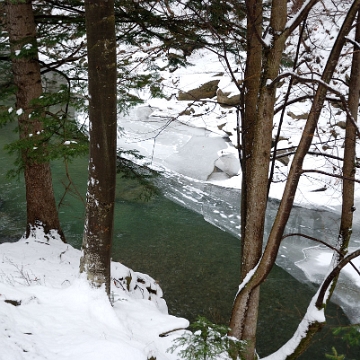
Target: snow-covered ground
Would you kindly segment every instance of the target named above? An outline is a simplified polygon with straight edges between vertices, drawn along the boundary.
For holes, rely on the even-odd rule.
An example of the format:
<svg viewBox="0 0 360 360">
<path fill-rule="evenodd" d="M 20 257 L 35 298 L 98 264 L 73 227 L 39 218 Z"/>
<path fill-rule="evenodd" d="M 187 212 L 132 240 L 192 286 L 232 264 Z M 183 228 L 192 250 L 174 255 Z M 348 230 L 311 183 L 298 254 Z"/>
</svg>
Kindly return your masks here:
<svg viewBox="0 0 360 360">
<path fill-rule="evenodd" d="M 0 244 L 0 360 L 45 359 L 49 360 L 108 359 L 146 360 L 152 357 L 158 360 L 175 360 L 177 356 L 166 351 L 172 346 L 172 340 L 184 331 L 188 324 L 187 320 L 168 315 L 166 303 L 162 298 L 161 290 L 155 281 L 147 275 L 134 272 L 119 263 L 112 263 L 112 300 L 112 307 L 103 289 L 92 289 L 79 273 L 80 251 L 56 238 L 50 240 L 44 237 L 40 230 L 34 229 L 33 237 L 13 243 Z"/>
<path fill-rule="evenodd" d="M 156 282 L 147 275 L 136 273 L 118 263 L 112 263 L 112 276 L 115 280 L 112 287 L 113 307 L 109 304 L 104 291 L 91 289 L 78 273 L 80 251 L 53 239 L 49 242 L 38 233 L 32 238 L 9 244 L 0 244 L 1 261 L 0 266 L 0 360 L 40 359 L 58 360 L 83 359 L 117 359 L 146 360 L 154 357 L 158 360 L 175 360 L 177 356 L 166 351 L 172 344 L 172 340 L 188 327 L 188 321 L 168 315 L 161 291 Z M 236 115 L 232 109 L 205 102 L 191 105 L 193 116 L 185 115 L 178 116 L 189 104 L 174 100 L 149 99 L 145 107 L 140 107 L 120 119 L 119 146 L 128 149 L 137 149 L 146 157 L 145 162 L 163 171 L 166 176 L 176 176 L 178 181 L 187 180 L 177 191 L 183 190 L 182 197 L 202 208 L 203 193 L 214 184 L 226 188 L 230 187 L 239 189 L 241 181 L 237 151 L 234 145 L 236 141 Z M 296 199 L 297 204 L 313 209 L 318 207 L 330 209 L 333 214 L 338 214 L 341 190 L 340 184 L 320 176 L 302 179 Z M 317 283 L 328 270 L 331 254 L 318 246 L 296 244 L 297 249 L 290 243 L 282 246 L 279 257 L 287 260 L 285 270 L 291 268 L 291 252 L 297 255 L 296 267 L 302 269 L 307 278 Z M 354 322 L 359 320 L 359 311 L 355 306 L 359 298 L 360 281 L 356 273 L 349 266 L 344 269 L 342 291 L 339 296 L 343 299 L 342 305 L 348 303 L 348 313 Z M 219 64 L 215 60 L 211 61 L 212 54 L 194 54 L 194 62 L 201 65 L 206 60 L 207 72 L 201 68 L 195 77 L 172 74 L 190 82 L 183 87 L 193 88 L 204 82 L 219 70 L 216 66 L 211 73 L 209 63 Z M 215 224 L 214 216 L 228 220 L 237 228 L 240 214 L 225 213 L 219 204 L 209 210 L 215 215 L 207 219 Z M 289 131 L 285 146 L 295 142 L 299 132 L 294 126 L 302 126 L 300 122 L 288 118 Z M 312 168 L 331 166 L 314 156 L 308 158 L 307 167 Z M 281 196 L 283 183 L 278 182 L 272 188 L 271 197 L 278 200 Z M 290 162 L 286 165 L 278 162 L 278 180 L 288 169 Z M 304 228 L 311 228 L 314 220 L 310 218 Z M 358 191 L 355 198 L 358 205 L 360 196 Z M 322 187 L 323 191 L 312 192 Z M 227 84 L 224 79 L 219 84 Z M 237 211 L 236 206 L 230 211 Z"/>
<path fill-rule="evenodd" d="M 146 275 L 134 272 L 118 263 L 112 263 L 112 275 L 115 280 L 112 287 L 113 307 L 108 302 L 103 289 L 91 290 L 78 272 L 80 252 L 54 238 L 50 242 L 38 233 L 36 237 L 14 243 L 0 245 L 0 360 L 43 359 L 55 360 L 66 359 L 148 359 L 167 360 L 176 359 L 176 354 L 166 353 L 173 339 L 187 327 L 188 321 L 168 315 L 161 291 L 156 282 Z M 201 208 L 202 193 L 212 184 L 240 189 L 241 179 L 236 142 L 236 113 L 234 108 L 221 106 L 216 103 L 216 96 L 198 101 L 178 100 L 179 90 L 185 93 L 211 81 L 218 81 L 217 90 L 229 97 L 238 96 L 238 92 L 221 60 L 212 51 L 196 51 L 187 59 L 193 66 L 172 71 L 161 71 L 166 99 L 146 99 L 145 106 L 136 109 L 127 117 L 120 117 L 119 146 L 129 150 L 137 149 L 146 157 L 145 161 L 164 172 L 200 185 L 183 187 L 183 195 L 177 197 L 186 204 L 184 197 Z M 325 152 L 333 158 L 309 155 L 305 163 L 305 169 L 319 169 L 341 175 L 341 162 L 335 159 L 343 156 L 343 114 L 330 104 L 320 121 L 315 139 L 318 144 L 311 150 Z M 314 283 L 320 282 L 330 265 L 331 255 L 329 251 L 311 243 L 290 243 L 281 246 L 279 258 L 290 272 L 295 267 Z M 341 183 L 338 179 L 310 173 L 301 178 L 295 204 L 311 209 L 318 208 L 327 209 L 337 216 L 341 205 Z M 280 134 L 279 150 L 288 151 L 298 143 L 311 102 L 299 102 L 288 107 Z M 314 41 L 320 45 L 311 50 L 314 58 L 318 56 L 319 61 L 312 63 L 313 69 L 320 72 L 332 43 L 324 38 L 333 39 L 339 29 L 336 23 L 325 21 L 316 25 L 316 13 L 309 25 L 317 35 Z M 359 308 L 354 306 L 360 299 L 360 282 L 357 274 L 348 265 L 344 270 L 339 294 L 353 321 L 360 321 Z M 285 162 L 277 161 L 275 178 L 270 193 L 271 198 L 280 199 L 291 160 L 290 154 Z M 216 224 L 214 217 L 225 218 L 238 227 L 238 215 L 225 213 L 220 206 L 209 210 L 215 215 L 207 219 Z M 298 224 L 304 231 L 312 229 L 315 219 L 305 219 L 305 223 Z M 360 190 L 356 190 L 355 208 L 360 209 Z M 327 240 L 334 242 L 338 234 L 334 230 L 332 235 L 327 233 Z M 238 63 L 237 77 L 242 82 L 243 70 Z M 354 213 L 354 224 L 360 220 L 359 210 Z M 359 238 L 355 236 L 351 245 L 359 247 Z M 277 124 L 273 131 L 274 138 L 278 129 Z M 294 49 L 295 40 L 287 50 Z M 146 93 L 138 93 L 141 98 L 146 97 Z M 297 96 L 304 90 L 299 87 Z M 359 260 L 354 263 L 359 269 Z M 275 117 L 278 124 L 279 112 Z M 348 63 L 349 56 L 342 63 Z M 233 65 L 237 61 L 230 59 Z"/>
</svg>

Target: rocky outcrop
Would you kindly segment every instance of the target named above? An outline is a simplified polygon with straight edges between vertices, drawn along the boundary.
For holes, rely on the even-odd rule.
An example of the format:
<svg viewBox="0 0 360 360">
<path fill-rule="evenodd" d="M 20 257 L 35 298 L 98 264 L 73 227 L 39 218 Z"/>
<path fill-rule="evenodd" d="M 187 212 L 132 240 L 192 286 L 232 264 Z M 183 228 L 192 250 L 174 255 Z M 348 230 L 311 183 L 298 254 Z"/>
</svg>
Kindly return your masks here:
<svg viewBox="0 0 360 360">
<path fill-rule="evenodd" d="M 287 114 L 289 117 L 295 120 L 306 120 L 308 117 L 309 113 L 307 112 L 297 115 L 290 111 L 288 111 Z"/>
<path fill-rule="evenodd" d="M 212 80 L 194 89 L 185 92 L 180 90 L 177 99 L 180 101 L 195 101 L 214 98 L 216 96 L 217 101 L 220 105 L 225 107 L 230 106 L 236 106 L 240 104 L 240 94 L 233 95 L 229 92 L 224 92 L 220 89 L 218 87 L 220 80 Z"/>
<path fill-rule="evenodd" d="M 212 98 L 216 96 L 216 91 L 217 91 L 220 80 L 213 80 L 211 81 L 206 83 L 197 88 L 185 92 L 183 91 L 179 91 L 178 98 L 178 100 L 183 101 L 192 101 Z"/>
<path fill-rule="evenodd" d="M 230 93 L 223 92 L 221 89 L 218 89 L 216 94 L 217 96 L 217 102 L 222 106 L 235 106 L 240 104 L 240 94 L 230 96 Z"/>
</svg>

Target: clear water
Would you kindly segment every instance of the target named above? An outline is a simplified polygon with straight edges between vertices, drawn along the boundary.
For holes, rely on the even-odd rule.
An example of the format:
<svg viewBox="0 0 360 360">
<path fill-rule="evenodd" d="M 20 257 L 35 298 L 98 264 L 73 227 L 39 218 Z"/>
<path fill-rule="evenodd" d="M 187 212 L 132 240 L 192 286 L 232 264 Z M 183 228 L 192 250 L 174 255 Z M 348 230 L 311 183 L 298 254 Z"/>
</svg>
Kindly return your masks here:
<svg viewBox="0 0 360 360">
<path fill-rule="evenodd" d="M 202 216 L 171 201 L 161 195 L 156 195 L 148 203 L 137 200 L 142 189 L 135 182 L 119 178 L 116 197 L 114 244 L 113 249 L 113 259 L 121 262 L 137 271 L 147 273 L 159 281 L 171 314 L 186 317 L 192 320 L 198 315 L 203 315 L 216 322 L 227 323 L 229 318 L 233 299 L 239 280 L 239 258 L 240 244 L 237 238 L 205 221 Z M 261 356 L 275 350 L 291 336 L 306 308 L 313 291 L 310 286 L 300 283 L 282 269 L 275 267 L 270 277 L 262 287 L 258 349 Z M 12 159 L 1 150 L 0 158 L 0 241 L 15 241 L 23 234 L 25 223 L 25 201 L 23 181 L 7 180 L 5 174 L 12 164 Z M 81 243 L 84 215 L 84 205 L 77 192 L 83 197 L 85 193 L 87 159 L 75 159 L 69 166 L 70 177 L 77 188 L 71 187 L 64 197 L 59 211 L 62 224 L 68 242 L 79 249 Z M 331 351 L 331 347 L 335 346 L 339 352 L 349 353 L 349 358 L 356 359 L 358 350 L 353 349 L 351 354 L 342 343 L 331 335 L 331 326 L 349 323 L 341 309 L 331 303 L 327 311 L 329 323 L 316 338 L 310 349 L 303 355 L 301 359 L 325 359 L 324 353 Z M 55 191 L 58 201 L 63 197 L 68 181 L 63 163 L 59 162 L 52 165 Z M 12 125 L 0 129 L 0 147 L 16 136 L 11 130 Z"/>
</svg>

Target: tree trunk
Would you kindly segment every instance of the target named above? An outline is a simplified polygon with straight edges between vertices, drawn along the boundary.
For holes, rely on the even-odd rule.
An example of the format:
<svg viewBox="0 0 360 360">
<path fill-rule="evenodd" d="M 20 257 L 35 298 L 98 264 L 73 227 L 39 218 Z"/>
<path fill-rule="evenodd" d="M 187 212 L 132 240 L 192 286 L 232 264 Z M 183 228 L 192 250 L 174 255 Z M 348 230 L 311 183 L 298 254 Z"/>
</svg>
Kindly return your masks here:
<svg viewBox="0 0 360 360">
<path fill-rule="evenodd" d="M 242 120 L 242 176 L 241 199 L 241 280 L 243 280 L 248 272 L 255 266 L 261 255 L 262 249 L 262 241 L 258 241 L 254 243 L 252 238 L 246 235 L 245 229 L 247 229 L 248 194 L 248 190 L 251 184 L 252 179 L 251 170 L 254 133 L 254 119 L 256 118 L 262 66 L 262 45 L 260 39 L 262 31 L 262 0 L 251 0 L 246 3 L 247 9 L 247 54 L 244 83 L 245 87 L 244 117 Z M 246 338 L 251 352 L 254 353 L 256 342 L 256 327 L 251 324 L 257 324 L 259 300 L 260 300 L 260 288 L 257 288 L 251 295 L 248 302 L 249 306 L 246 319 L 242 324 L 242 339 Z M 235 328 L 235 324 L 231 323 L 230 327 Z M 253 242 L 251 245 L 248 242 Z"/>
<path fill-rule="evenodd" d="M 341 222 L 339 236 L 339 245 L 341 253 L 345 256 L 352 232 L 353 212 L 355 211 L 354 204 L 354 183 L 356 171 L 356 123 L 358 115 L 360 84 L 360 47 L 355 45 L 353 55 L 351 72 L 350 76 L 348 105 L 351 116 L 347 116 L 345 137 L 343 171 L 344 180 L 343 181 L 343 189 L 342 194 L 343 198 Z M 360 13 L 358 13 L 356 28 L 355 40 L 358 45 L 360 42 Z"/>
<path fill-rule="evenodd" d="M 253 122 L 256 117 L 262 65 L 262 45 L 259 37 L 262 32 L 262 1 L 256 0 L 250 0 L 246 3 L 247 9 L 247 25 L 246 42 L 247 46 L 246 53 L 246 65 L 244 77 L 245 96 L 244 97 L 244 108 L 241 126 L 242 152 L 242 157 L 241 161 L 242 167 L 241 206 L 241 238 L 244 239 L 245 237 L 247 201 L 247 185 L 251 180 L 249 177 L 252 147 L 254 135 Z M 254 265 L 247 266 L 245 262 L 241 269 L 243 278 Z M 241 243 L 242 252 L 243 254 L 244 242 L 243 239 Z"/>
<path fill-rule="evenodd" d="M 261 283 L 268 275 L 275 262 L 278 250 L 293 203 L 298 181 L 302 171 L 302 164 L 305 156 L 311 144 L 314 132 L 323 104 L 327 90 L 325 86 L 319 86 L 300 144 L 294 158 L 280 206 L 268 239 L 267 245 L 261 259 L 257 252 L 260 243 L 262 245 L 267 197 L 267 181 L 270 158 L 271 138 L 275 97 L 275 86 L 271 82 L 278 76 L 282 55 L 287 37 L 291 32 L 302 20 L 317 1 L 311 0 L 302 8 L 295 21 L 289 27 L 285 28 L 287 17 L 286 9 L 288 3 L 284 0 L 274 0 L 272 4 L 270 25 L 269 29 L 271 37 L 271 43 L 263 43 L 263 55 L 262 74 L 256 106 L 256 116 L 253 120 L 253 139 L 250 149 L 250 153 L 243 155 L 251 158 L 249 167 L 246 167 L 246 176 L 249 180 L 246 184 L 246 204 L 242 203 L 242 209 L 246 208 L 244 213 L 246 214 L 245 227 L 242 231 L 243 239 L 242 265 L 248 264 L 242 273 L 243 277 L 247 274 L 235 299 L 230 324 L 231 329 L 230 334 L 240 339 L 246 340 L 250 343 L 246 350 L 245 359 L 252 360 L 254 356 L 254 346 L 256 339 L 256 317 L 258 304 L 256 300 L 256 294 Z M 354 3 L 337 39 L 322 77 L 323 82 L 329 82 L 338 60 L 344 41 L 344 37 L 350 29 L 354 16 Z"/>
<path fill-rule="evenodd" d="M 352 234 L 353 212 L 356 210 L 354 204 L 356 165 L 356 143 L 357 131 L 356 124 L 358 116 L 358 112 L 360 91 L 360 50 L 359 46 L 354 44 L 354 50 L 353 54 L 351 71 L 349 84 L 348 107 L 349 112 L 347 116 L 345 133 L 344 152 L 343 166 L 342 170 L 344 178 L 343 178 L 342 201 L 342 208 L 337 248 L 340 251 L 333 254 L 332 264 L 335 268 L 347 253 L 350 240 Z M 360 9 L 357 16 L 355 39 L 356 44 L 360 43 Z M 333 280 L 329 291 L 328 302 L 332 296 L 338 281 L 338 275 Z"/>
<path fill-rule="evenodd" d="M 248 3 L 249 18 L 247 26 L 252 26 L 252 37 L 248 38 L 248 50 L 251 57 L 247 63 L 246 74 L 247 78 L 245 84 L 248 84 L 249 88 L 245 97 L 245 137 L 244 151 L 245 171 L 243 183 L 242 198 L 242 219 L 242 279 L 255 267 L 261 256 L 263 240 L 268 191 L 267 190 L 272 134 L 275 97 L 275 88 L 267 85 L 267 79 L 275 79 L 278 74 L 284 44 L 285 36 L 278 36 L 283 30 L 287 19 L 286 0 L 273 1 L 271 27 L 274 33 L 274 39 L 273 44 L 263 51 L 265 55 L 262 63 L 263 47 L 261 41 L 262 1 L 257 0 Z M 230 334 L 247 341 L 247 346 L 245 358 L 250 360 L 254 358 L 255 349 L 260 287 L 251 289 L 241 303 L 235 300 L 230 323 L 231 330 Z"/>
<path fill-rule="evenodd" d="M 24 1 L 6 1 L 7 27 L 11 46 L 12 68 L 15 84 L 17 88 L 16 101 L 20 139 L 28 140 L 31 138 L 30 147 L 21 150 L 21 156 L 23 165 L 26 188 L 27 216 L 26 237 L 30 235 L 31 229 L 36 226 L 42 226 L 46 234 L 50 234 L 51 229 L 57 231 L 64 242 L 65 240 L 60 224 L 53 189 L 50 164 L 42 158 L 46 153 L 46 145 L 42 142 L 41 133 L 43 128 L 42 119 L 43 114 L 37 106 L 33 105 L 33 101 L 41 96 L 42 92 L 41 76 L 38 60 L 36 37 L 36 29 L 31 0 Z"/>
<path fill-rule="evenodd" d="M 302 173 L 302 165 L 305 157 L 310 148 L 316 127 L 326 97 L 327 89 L 324 83 L 329 83 L 339 59 L 346 37 L 350 30 L 360 4 L 360 0 L 355 0 L 349 10 L 332 49 L 322 76 L 322 84 L 319 84 L 299 145 L 293 159 L 283 195 L 274 223 L 270 232 L 265 250 L 259 262 L 256 267 L 243 284 L 235 299 L 232 318 L 232 334 L 238 337 L 238 332 L 239 323 L 243 323 L 247 316 L 249 300 L 253 291 L 265 280 L 275 262 L 286 224 L 292 208 L 299 179 Z M 298 346 L 306 345 L 311 337 L 315 332 L 315 328 L 319 329 L 321 325 L 321 321 L 315 323 L 309 323 L 310 326 L 307 332 L 301 329 L 302 337 L 297 338 L 299 341 Z M 283 354 L 273 359 L 284 359 L 288 357 Z M 254 144 L 258 143 L 255 132 Z M 274 47 L 276 47 L 277 38 L 274 38 Z M 267 96 L 269 104 L 271 100 L 271 96 Z M 251 359 L 251 354 L 247 354 L 247 359 Z M 293 346 L 294 352 L 300 350 Z M 275 54 L 269 59 L 276 59 Z M 285 39 L 280 39 L 279 46 L 280 44 Z M 294 355 L 289 354 L 289 359 Z M 268 66 L 275 64 L 270 62 Z M 270 80 L 274 77 L 266 77 Z M 285 35 L 285 31 L 280 36 Z"/>
<path fill-rule="evenodd" d="M 85 272 L 90 283 L 95 287 L 99 287 L 105 284 L 107 294 L 110 295 L 110 273 L 111 251 L 113 232 L 113 226 L 116 174 L 116 142 L 117 128 L 116 87 L 117 72 L 116 65 L 116 47 L 115 30 L 114 1 L 92 0 L 86 0 L 85 6 L 88 58 L 89 90 L 89 120 L 90 144 L 89 175 L 86 206 L 86 216 L 82 249 L 83 253 L 80 266 L 80 271 Z"/>
</svg>

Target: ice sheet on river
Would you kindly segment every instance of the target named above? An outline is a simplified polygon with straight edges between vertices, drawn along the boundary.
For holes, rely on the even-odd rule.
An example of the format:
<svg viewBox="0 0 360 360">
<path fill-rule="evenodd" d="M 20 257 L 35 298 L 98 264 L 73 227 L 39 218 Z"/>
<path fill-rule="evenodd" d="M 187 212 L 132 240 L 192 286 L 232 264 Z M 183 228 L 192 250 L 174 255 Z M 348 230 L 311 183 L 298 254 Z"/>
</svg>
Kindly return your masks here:
<svg viewBox="0 0 360 360">
<path fill-rule="evenodd" d="M 190 179 L 174 173 L 167 173 L 165 177 L 158 178 L 159 184 L 166 196 L 172 200 L 203 215 L 205 220 L 225 231 L 229 232 L 238 238 L 240 231 L 240 190 L 232 188 L 226 188 L 205 182 Z M 317 286 L 322 282 L 329 270 L 332 252 L 308 239 L 297 236 L 290 236 L 282 241 L 276 263 L 298 280 L 312 287 Z M 285 232 L 287 234 L 303 233 L 313 237 L 327 241 L 333 245 L 337 235 L 339 219 L 337 214 L 322 210 L 310 209 L 299 207 L 294 207 Z M 343 271 L 338 282 L 333 301 L 340 305 L 353 323 L 360 323 L 360 310 L 358 305 L 360 301 L 360 276 L 348 265 Z M 278 206 L 278 201 L 273 200 L 268 203 L 268 216 L 265 228 L 265 239 L 269 231 Z M 354 239 L 360 239 L 359 229 L 354 230 Z M 359 247 L 360 243 L 358 240 L 353 240 L 353 245 Z M 353 262 L 360 268 L 360 258 Z"/>
<path fill-rule="evenodd" d="M 170 119 L 150 116 L 153 111 L 151 107 L 143 107 L 136 110 L 129 115 L 121 119 L 120 123 L 123 130 L 118 142 L 119 146 L 126 150 L 137 150 L 143 155 L 150 159 L 153 164 L 189 177 L 200 180 L 206 180 L 214 173 L 223 173 L 224 178 L 235 175 L 239 172 L 239 162 L 233 154 L 225 150 L 228 148 L 228 139 L 224 133 L 215 133 L 203 128 L 189 126 L 174 119 Z"/>
<path fill-rule="evenodd" d="M 229 151 L 229 144 L 226 136 L 217 134 L 204 129 L 192 127 L 174 120 L 151 117 L 152 108 L 140 108 L 121 120 L 122 134 L 118 141 L 119 146 L 127 150 L 135 149 L 152 161 L 152 164 L 166 170 L 157 180 L 158 184 L 168 198 L 203 215 L 205 220 L 237 237 L 240 232 L 240 190 L 216 185 L 209 180 L 224 180 L 237 174 L 239 170 L 239 164 L 233 152 Z M 292 236 L 283 240 L 276 263 L 300 281 L 318 285 L 329 269 L 329 251 L 310 240 L 297 236 Z M 303 233 L 327 241 L 333 245 L 338 233 L 339 213 L 315 209 L 308 209 L 294 206 L 286 230 L 286 234 Z M 345 312 L 353 322 L 360 322 L 360 308 L 356 306 L 360 301 L 360 282 L 351 271 L 347 270 L 341 275 L 334 300 L 343 307 Z M 265 232 L 268 233 L 277 209 L 278 201 L 270 200 L 268 206 L 268 215 Z M 358 227 L 353 229 L 352 246 L 360 246 L 360 233 Z"/>
</svg>

